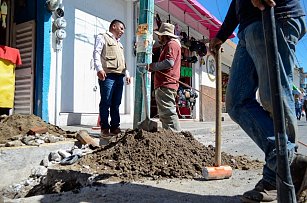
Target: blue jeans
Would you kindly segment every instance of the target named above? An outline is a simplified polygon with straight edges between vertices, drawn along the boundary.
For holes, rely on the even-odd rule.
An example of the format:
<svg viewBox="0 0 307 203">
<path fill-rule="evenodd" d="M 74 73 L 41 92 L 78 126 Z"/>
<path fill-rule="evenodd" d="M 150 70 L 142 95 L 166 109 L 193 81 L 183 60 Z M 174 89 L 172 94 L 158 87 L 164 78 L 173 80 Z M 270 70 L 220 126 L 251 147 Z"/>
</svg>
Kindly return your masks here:
<svg viewBox="0 0 307 203">
<path fill-rule="evenodd" d="M 230 76 L 226 94 L 226 108 L 231 118 L 241 126 L 241 127 L 265 154 L 265 164 L 263 170 L 263 179 L 275 186 L 276 182 L 276 170 L 277 166 L 276 157 L 274 129 L 272 117 L 272 107 L 270 95 L 269 77 L 266 63 L 265 50 L 265 42 L 262 22 L 258 21 L 253 23 L 248 26 L 238 34 L 239 41 L 230 71 Z M 292 18 L 282 21 L 276 22 L 276 27 L 282 87 L 282 96 L 286 121 L 287 145 L 289 160 L 291 163 L 296 146 L 295 143 L 297 128 L 297 122 L 295 112 L 294 99 L 292 95 L 293 73 L 296 58 L 295 55 L 295 47 L 298 41 L 306 32 L 304 17 L 299 18 Z M 259 87 L 261 106 L 256 99 L 256 92 Z"/>
<path fill-rule="evenodd" d="M 300 121 L 302 110 L 301 108 L 295 108 L 296 112 L 296 116 L 298 120 L 299 119 Z"/>
<path fill-rule="evenodd" d="M 120 126 L 120 122 L 119 107 L 121 103 L 123 88 L 124 82 L 123 77 L 125 76 L 121 74 L 116 74 L 111 73 L 106 75 L 108 76 L 106 77 L 105 81 L 99 80 L 100 92 L 101 98 L 99 106 L 100 120 L 101 118 L 100 124 L 102 129 L 115 129 L 119 127 Z M 109 125 L 109 112 L 110 114 L 111 119 Z"/>
</svg>

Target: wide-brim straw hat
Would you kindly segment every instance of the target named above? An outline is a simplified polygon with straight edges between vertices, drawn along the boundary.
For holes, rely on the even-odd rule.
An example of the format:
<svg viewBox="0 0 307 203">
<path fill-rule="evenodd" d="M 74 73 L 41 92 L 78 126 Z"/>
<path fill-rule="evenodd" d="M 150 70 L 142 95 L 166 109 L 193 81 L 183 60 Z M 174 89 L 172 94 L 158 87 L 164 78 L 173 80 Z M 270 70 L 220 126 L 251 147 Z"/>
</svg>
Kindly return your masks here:
<svg viewBox="0 0 307 203">
<path fill-rule="evenodd" d="M 175 26 L 173 24 L 167 23 L 162 23 L 161 27 L 160 27 L 159 31 L 154 31 L 154 33 L 160 36 L 166 35 L 171 37 L 174 38 L 179 38 L 178 36 L 174 34 Z"/>
</svg>

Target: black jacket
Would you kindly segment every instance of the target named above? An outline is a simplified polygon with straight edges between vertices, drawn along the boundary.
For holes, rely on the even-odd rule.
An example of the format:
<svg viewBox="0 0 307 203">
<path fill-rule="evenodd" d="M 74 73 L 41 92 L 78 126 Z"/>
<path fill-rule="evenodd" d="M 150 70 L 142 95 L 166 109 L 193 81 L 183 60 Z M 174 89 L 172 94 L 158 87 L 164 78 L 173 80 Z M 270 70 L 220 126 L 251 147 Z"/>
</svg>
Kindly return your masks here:
<svg viewBox="0 0 307 203">
<path fill-rule="evenodd" d="M 239 24 L 239 32 L 243 30 L 246 27 L 253 22 L 257 21 L 261 21 L 261 11 L 257 8 L 252 5 L 251 0 L 232 0 L 226 16 L 224 21 L 219 31 L 216 36 L 218 38 L 224 42 L 233 32 Z M 275 0 L 276 4 L 274 8 L 276 20 L 287 18 L 293 18 L 298 17 L 306 15 L 305 14 L 300 4 L 300 0 Z"/>
</svg>

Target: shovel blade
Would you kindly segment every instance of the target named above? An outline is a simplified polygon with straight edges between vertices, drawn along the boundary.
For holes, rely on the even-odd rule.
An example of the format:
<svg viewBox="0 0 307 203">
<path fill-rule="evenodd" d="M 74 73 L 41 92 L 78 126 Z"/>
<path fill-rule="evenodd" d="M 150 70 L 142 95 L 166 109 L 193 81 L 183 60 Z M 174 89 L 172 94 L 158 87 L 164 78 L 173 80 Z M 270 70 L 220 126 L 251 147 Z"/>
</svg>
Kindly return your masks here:
<svg viewBox="0 0 307 203">
<path fill-rule="evenodd" d="M 157 132 L 158 128 L 158 122 L 151 120 L 148 118 L 146 118 L 146 119 L 138 123 L 138 129 L 142 129 L 149 132 Z"/>
</svg>

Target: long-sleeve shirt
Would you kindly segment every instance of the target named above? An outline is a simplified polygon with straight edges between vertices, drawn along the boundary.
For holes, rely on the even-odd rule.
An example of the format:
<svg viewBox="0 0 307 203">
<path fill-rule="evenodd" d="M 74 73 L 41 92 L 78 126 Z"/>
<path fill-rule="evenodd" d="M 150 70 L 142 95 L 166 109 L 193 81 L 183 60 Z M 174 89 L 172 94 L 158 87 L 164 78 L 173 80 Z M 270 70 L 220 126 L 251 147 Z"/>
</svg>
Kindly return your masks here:
<svg viewBox="0 0 307 203">
<path fill-rule="evenodd" d="M 98 35 L 97 36 L 95 42 L 93 54 L 94 66 L 97 72 L 103 70 L 101 58 L 101 54 L 103 50 L 104 46 L 106 42 L 104 36 L 100 34 Z M 126 77 L 130 77 L 129 71 L 126 68 L 125 73 Z M 114 35 L 110 32 L 107 33 L 111 35 L 110 36 L 114 37 L 114 39 L 115 39 Z M 120 43 L 119 39 L 116 39 L 117 42 Z"/>
<path fill-rule="evenodd" d="M 239 24 L 239 28 L 238 32 L 242 31 L 246 27 L 253 22 L 262 20 L 261 12 L 258 8 L 253 6 L 250 0 L 232 0 L 224 21 L 219 31 L 216 36 L 216 37 L 224 42 L 233 32 Z M 274 8 L 276 20 L 287 18 L 293 18 L 298 17 L 306 15 L 305 14 L 300 4 L 300 0 L 276 0 L 276 5 Z"/>
</svg>

